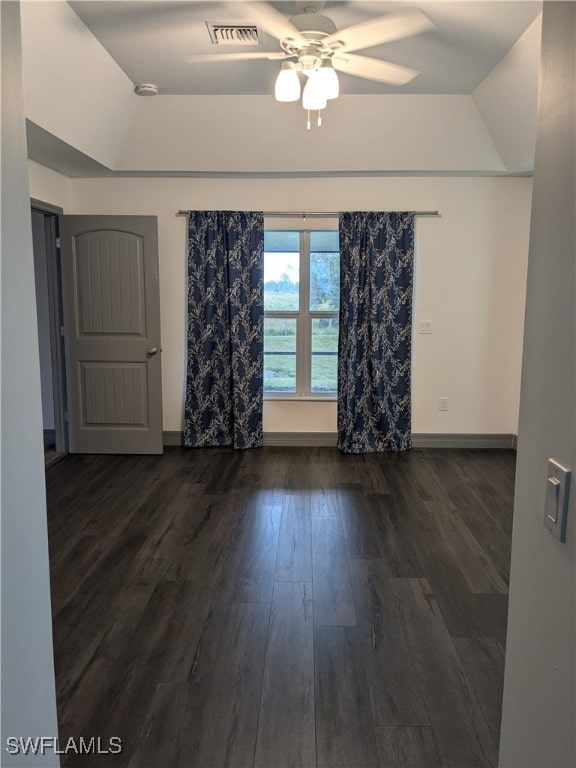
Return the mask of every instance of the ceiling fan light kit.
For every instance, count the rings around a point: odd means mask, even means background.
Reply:
[[[339,94],[339,83],[337,75],[329,60],[322,60],[313,68],[305,67],[303,63],[284,62],[276,80],[275,91],[275,97],[277,101],[288,102],[300,100],[301,88],[298,71],[302,71],[307,78],[302,93],[302,106],[307,112],[325,109],[328,100],[336,98]],[[308,114],[307,126],[310,130],[310,118]],[[321,125],[321,119],[319,114],[317,125]]]
[[[310,111],[318,111],[317,126],[321,125],[320,111],[326,108],[328,100],[336,98],[339,94],[339,81],[331,60],[336,47],[325,47],[323,40],[338,33],[336,26],[330,18],[317,14],[312,7],[309,12],[290,18],[289,23],[294,27],[294,33],[279,42],[287,57],[298,59],[290,70],[290,80],[292,84],[298,77],[298,71],[306,75],[306,82],[302,91],[302,106],[308,112],[307,129],[311,128]],[[276,81],[276,99],[280,101],[297,101],[300,94],[300,87],[298,87],[298,97],[294,97],[297,89],[293,83],[290,93],[292,98],[278,98],[278,92],[283,96],[289,90],[281,84],[289,78],[284,69],[285,61]]]

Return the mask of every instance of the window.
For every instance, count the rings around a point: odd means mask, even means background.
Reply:
[[[303,231],[288,231],[266,230],[265,234],[264,263],[264,392],[282,397],[334,397],[337,389],[337,360],[339,292],[339,246],[338,231],[331,230]]]

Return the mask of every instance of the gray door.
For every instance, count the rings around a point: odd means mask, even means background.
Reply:
[[[74,453],[115,453],[162,454],[162,413],[157,218],[152,216],[64,216],[63,221],[62,252],[62,271],[68,399],[69,450]]]

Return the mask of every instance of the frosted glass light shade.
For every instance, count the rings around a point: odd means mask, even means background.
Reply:
[[[339,82],[337,74],[329,60],[323,60],[321,67],[317,71],[316,76],[321,84],[321,88],[325,98],[329,100],[337,98],[339,94]]]
[[[318,77],[318,72],[317,70],[312,73],[309,76],[303,91],[302,102],[303,108],[307,110],[320,110],[325,108],[327,104],[327,101],[321,81]]]
[[[275,85],[275,100],[282,102],[288,102],[297,101],[300,97],[301,90],[300,81],[293,62],[283,62],[281,70],[277,77]]]

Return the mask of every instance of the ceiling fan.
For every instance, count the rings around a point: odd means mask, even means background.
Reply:
[[[302,13],[288,19],[267,2],[237,2],[230,6],[230,12],[244,21],[254,23],[261,29],[279,41],[282,50],[278,52],[224,52],[216,54],[201,53],[185,56],[185,60],[192,63],[198,62],[231,61],[262,59],[282,60],[283,64],[276,81],[275,96],[278,101],[298,101],[301,93],[299,73],[304,74],[306,81],[302,95],[304,108],[308,111],[308,128],[310,128],[310,110],[318,110],[318,125],[321,124],[320,110],[325,108],[328,100],[336,98],[339,94],[339,85],[336,71],[388,84],[400,86],[408,83],[418,75],[418,70],[351,52],[411,36],[433,28],[433,24],[423,12],[415,8],[372,19],[338,30],[332,19],[319,13],[324,3],[305,0],[296,4]]]

